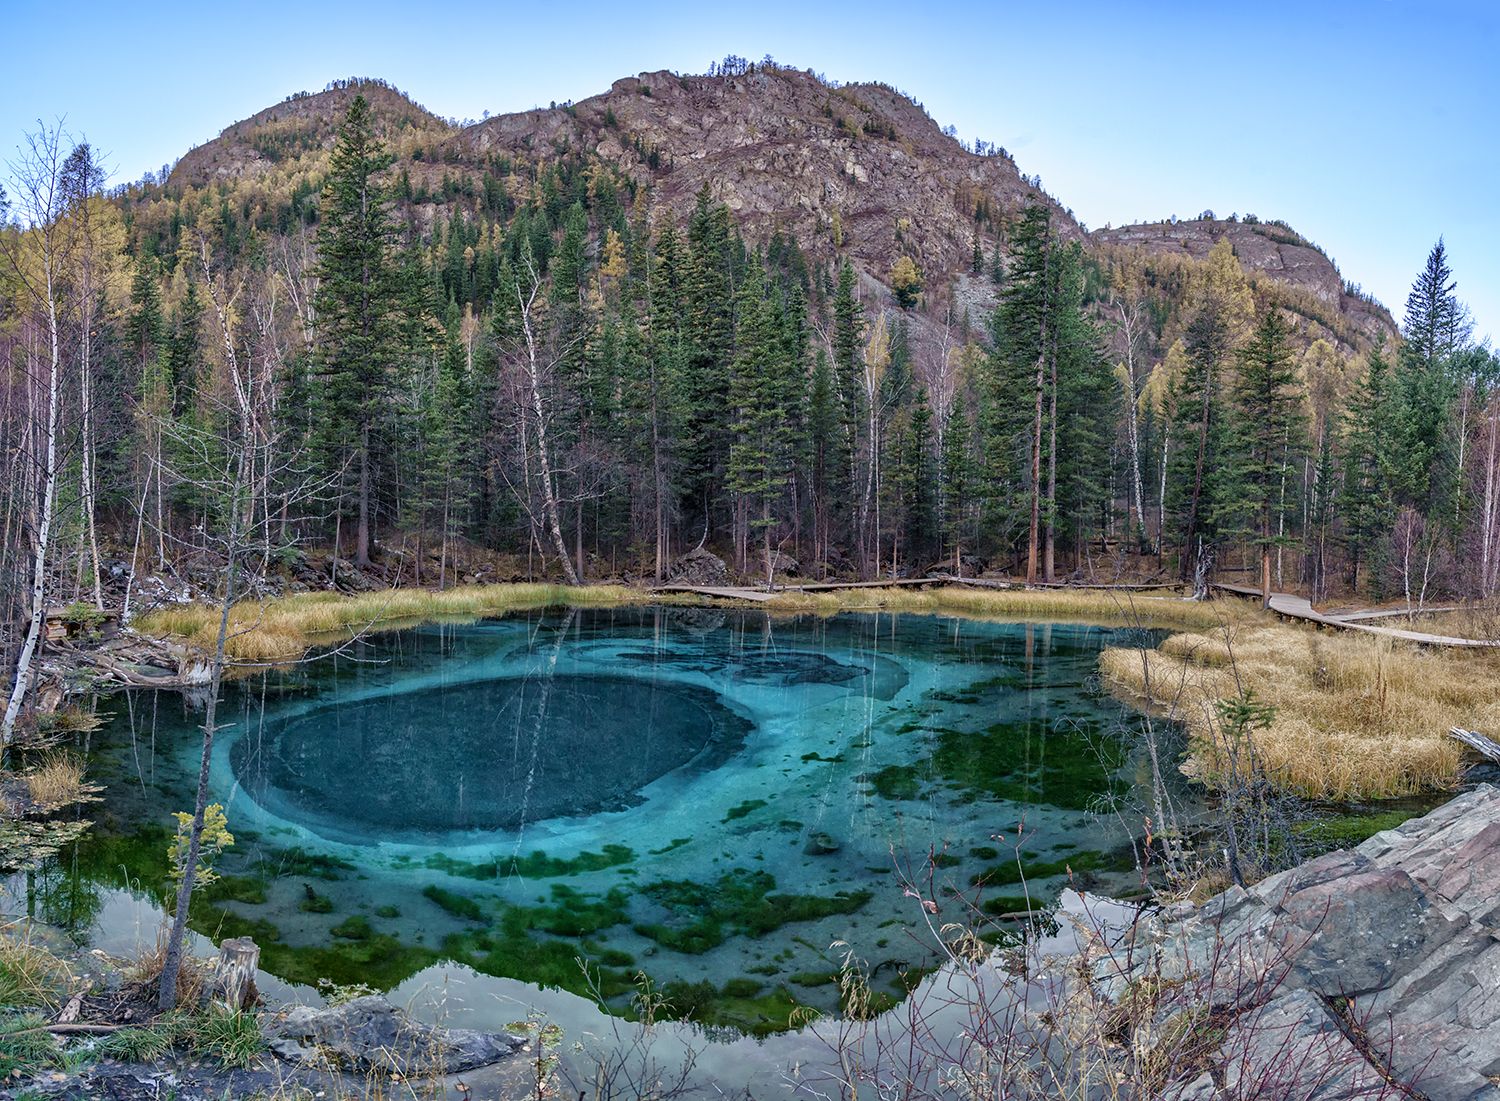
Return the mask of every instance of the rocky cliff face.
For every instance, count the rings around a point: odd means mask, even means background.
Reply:
[[[883,277],[897,256],[909,255],[930,279],[943,279],[969,265],[977,208],[983,206],[998,218],[1034,200],[1052,204],[1065,234],[1080,235],[1077,223],[1052,200],[1025,182],[1010,159],[970,154],[908,98],[881,84],[856,84],[833,88],[801,70],[775,69],[721,77],[681,77],[664,71],[618,80],[609,92],[564,108],[493,117],[453,139],[473,155],[501,151],[516,157],[559,146],[592,151],[628,176],[653,186],[655,199],[680,218],[687,213],[704,184],[734,212],[744,233],[760,241],[776,230],[793,234],[816,255],[830,255],[841,245],[868,272]],[[993,242],[994,226],[985,226],[985,239]]]

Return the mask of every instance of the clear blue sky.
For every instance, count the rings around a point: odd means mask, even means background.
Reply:
[[[996,2],[823,4],[761,0],[732,5],[613,3],[284,3],[48,3],[11,0],[0,19],[8,40],[0,73],[0,148],[8,152],[34,120],[60,117],[107,155],[117,182],[138,177],[287,94],[351,75],[384,77],[442,116],[476,117],[592,95],[618,77],[649,69],[700,71],[723,54],[765,55],[842,80],[882,79],[917,96],[940,123],[1000,144],[1091,227],[1212,210],[1282,218],[1323,246],[1345,272],[1400,313],[1410,282],[1439,234],[1447,239],[1462,298],[1472,306],[1480,333],[1500,335],[1500,6],[1495,0],[1347,0],[1343,2]]]

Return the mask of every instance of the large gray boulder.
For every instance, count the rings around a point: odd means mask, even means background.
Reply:
[[[727,585],[729,581],[729,570],[724,560],[700,545],[675,559],[668,567],[667,579],[670,583],[677,584],[713,587]]]

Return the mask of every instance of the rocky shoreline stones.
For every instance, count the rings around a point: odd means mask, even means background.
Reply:
[[[1352,850],[1332,852],[1245,889],[1233,887],[1200,907],[1185,905],[1158,911],[1117,942],[1084,952],[1092,1011],[1139,1009],[1144,991],[1174,991],[1144,1013],[1132,1013],[1133,1043],[1168,1030],[1174,1017],[1200,1006],[1206,1034],[1221,1038],[1205,1052],[1203,1072],[1172,1085],[1162,1096],[1197,1101],[1262,1097],[1288,1101],[1423,1097],[1436,1101],[1474,1101],[1500,1097],[1495,1077],[1500,1074],[1500,789],[1484,784],[1426,815],[1370,838]],[[1076,959],[1047,962],[1064,975]]]

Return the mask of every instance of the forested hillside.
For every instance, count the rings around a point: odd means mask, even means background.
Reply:
[[[932,569],[1008,571],[1031,580],[1159,574],[1193,581],[1243,568],[1268,584],[1326,593],[1488,596],[1496,589],[1500,415],[1496,357],[1474,343],[1439,242],[1414,285],[1404,333],[1309,241],[1285,225],[1242,215],[1089,232],[998,146],[964,147],[902,92],[729,57],[704,76],[645,73],[585,102],[462,124],[439,119],[381,81],[351,81],[271,107],[188,154],[168,173],[110,191],[92,151],[50,131],[33,136],[11,195],[0,276],[5,617],[19,626],[45,601],[117,602],[147,574],[210,586],[229,545],[262,577],[304,584],[451,583],[464,576],[662,577],[681,553],[703,545],[744,575],[887,577]]]

